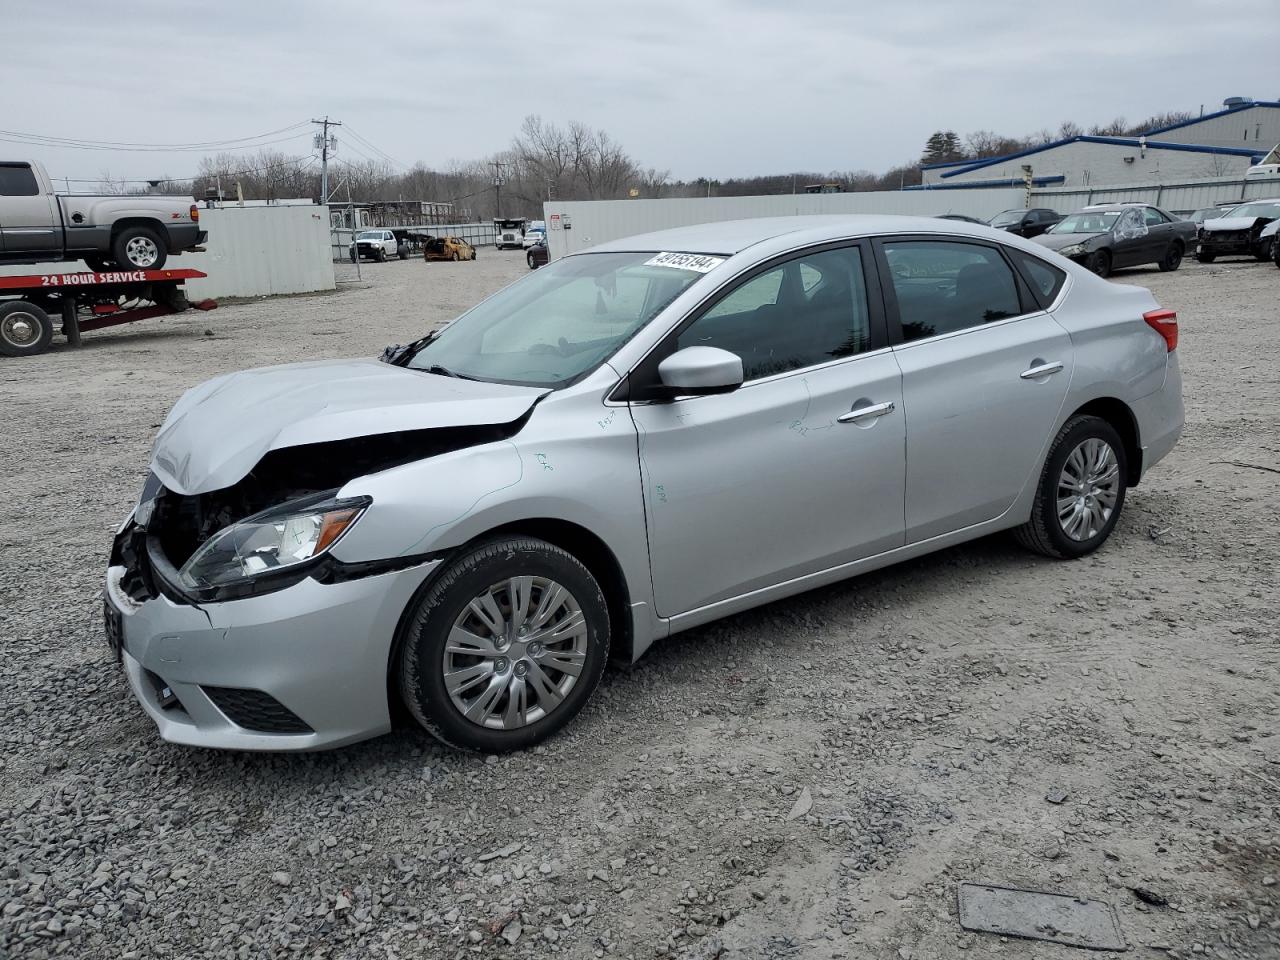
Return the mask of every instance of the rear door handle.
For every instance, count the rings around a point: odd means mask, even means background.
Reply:
[[[1048,376],[1063,370],[1065,365],[1061,362],[1051,362],[1037,365],[1030,368],[1021,373],[1020,377],[1025,380],[1035,379]]]
[[[841,423],[853,423],[886,415],[895,410],[895,402],[889,401],[881,403],[874,404],[853,409],[848,412],[837,417],[837,421]]]

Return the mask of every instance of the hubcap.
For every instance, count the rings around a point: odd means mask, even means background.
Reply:
[[[539,721],[561,705],[577,682],[585,664],[588,638],[585,617],[577,600],[566,588],[548,578],[517,577],[493,585],[469,602],[454,622],[445,646],[442,665],[445,685],[454,707],[473,723],[492,729],[511,730]]]
[[[138,236],[128,241],[125,249],[127,259],[134,265],[140,267],[148,267],[155,263],[158,258],[159,251],[155,242],[146,236]]]
[[[23,312],[14,312],[5,317],[0,332],[6,341],[17,347],[25,347],[31,345],[39,338],[40,326],[33,315]]]
[[[1058,481],[1057,502],[1058,516],[1062,530],[1072,541],[1083,542],[1097,536],[1105,527],[1112,516],[1120,489],[1119,463],[1111,446],[1103,439],[1091,438],[1079,443],[1067,458]]]

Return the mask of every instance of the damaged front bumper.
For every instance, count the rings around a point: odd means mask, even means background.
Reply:
[[[210,748],[283,751],[331,748],[384,733],[391,727],[387,687],[389,661],[400,616],[439,561],[432,559],[408,567],[322,583],[311,577],[267,594],[220,602],[194,603],[158,589],[143,597],[125,589],[126,568],[118,563],[109,568],[104,596],[108,633],[118,641],[121,662],[134,695],[167,741]]]

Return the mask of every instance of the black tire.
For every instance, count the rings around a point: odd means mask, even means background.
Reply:
[[[82,258],[87,267],[91,270],[97,272],[104,272],[114,266],[113,262],[106,257],[96,256],[86,256]]]
[[[1260,240],[1254,254],[1256,259],[1261,262],[1272,260],[1275,247],[1275,242],[1274,238],[1268,238],[1264,240]]]
[[[387,256],[385,249],[379,247],[376,252],[375,256],[376,262],[386,262]]]
[[[470,256],[470,260],[475,261],[478,255],[476,249],[473,248]]]
[[[526,258],[530,270],[534,270],[538,267],[532,254],[528,254]]]
[[[458,251],[454,251],[452,255],[452,260],[455,262],[459,262],[461,259],[461,255]]]
[[[131,225],[122,228],[112,241],[112,259],[120,268],[128,270],[158,270],[164,267],[168,254],[166,241],[154,228],[141,225]],[[143,251],[151,251],[152,255],[142,259]]]
[[[0,305],[0,354],[13,357],[31,356],[46,352],[52,340],[54,326],[49,316],[42,308],[31,302],[19,300]]]
[[[408,260],[409,256],[409,252],[406,248],[405,250],[398,250],[397,253],[398,258],[402,261]]]
[[[1024,547],[1052,558],[1073,559],[1091,553],[1106,541],[1118,520],[1123,508],[1127,486],[1128,468],[1126,451],[1118,433],[1107,421],[1095,416],[1074,416],[1059,431],[1052,444],[1038,485],[1030,519],[1023,525],[1014,530],[1015,537]],[[1115,503],[1107,520],[1093,536],[1082,540],[1072,539],[1065,531],[1057,510],[1058,483],[1068,458],[1080,444],[1090,439],[1100,439],[1109,445],[1117,462],[1118,482]]]
[[[1202,250],[1197,252],[1196,257],[1197,261],[1201,263],[1210,264],[1216,260],[1217,256],[1215,253],[1207,252]]]
[[[1158,265],[1161,272],[1167,272],[1176,271],[1179,267],[1182,261],[1184,252],[1182,244],[1178,241],[1174,241],[1167,250],[1165,255]]]
[[[1112,266],[1112,261],[1111,254],[1105,250],[1100,250],[1092,253],[1087,259],[1086,265],[1088,269],[1100,277],[1105,278],[1111,274]]]
[[[530,747],[557,732],[576,716],[597,686],[605,668],[610,644],[610,623],[605,597],[589,570],[571,554],[539,539],[519,537],[493,540],[476,545],[449,563],[412,605],[403,630],[401,651],[396,665],[399,692],[406,707],[423,728],[447,745],[486,752],[503,752]],[[586,654],[579,676],[561,703],[540,719],[513,729],[493,729],[469,720],[453,702],[445,685],[443,660],[446,641],[456,620],[471,602],[490,587],[519,576],[546,577],[566,587],[579,604],[586,626]]]

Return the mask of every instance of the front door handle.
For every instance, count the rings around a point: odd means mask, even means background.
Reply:
[[[1064,370],[1064,364],[1061,362],[1054,362],[1044,363],[1031,367],[1020,374],[1020,377],[1025,380],[1035,379],[1048,376]]]
[[[856,408],[836,418],[839,423],[854,423],[883,416],[895,410],[895,402],[890,401]]]

